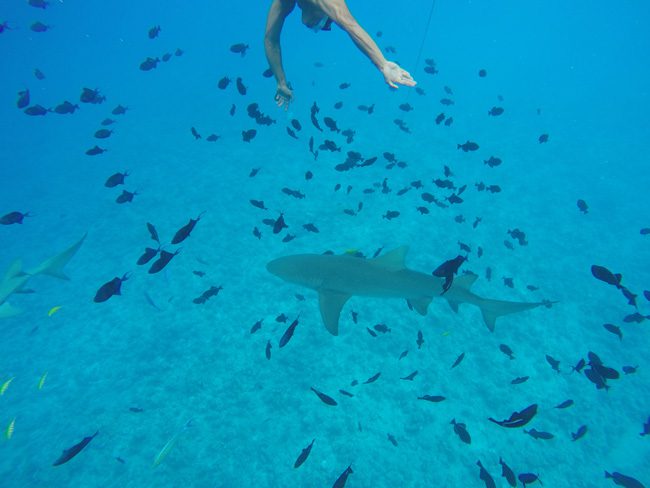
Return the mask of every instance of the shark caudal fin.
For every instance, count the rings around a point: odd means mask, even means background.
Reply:
[[[42,274],[51,276],[66,280],[70,279],[64,272],[64,268],[80,248],[88,234],[84,234],[84,236],[77,242],[59,254],[52,257],[44,261],[34,269],[29,271],[29,275],[37,275]]]
[[[484,321],[489,330],[493,333],[496,323],[496,319],[501,316],[532,309],[545,304],[542,302],[516,302],[488,299],[480,297],[472,293],[469,289],[477,279],[477,275],[469,273],[454,279],[452,287],[443,297],[447,299],[452,309],[457,313],[459,304],[464,303],[470,303],[479,307]]]

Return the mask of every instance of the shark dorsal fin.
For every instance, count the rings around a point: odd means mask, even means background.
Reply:
[[[393,271],[397,271],[405,268],[405,258],[408,251],[408,246],[401,246],[387,253],[376,258],[372,259],[372,263],[385,269]]]
[[[462,275],[455,278],[453,282],[452,286],[465,289],[470,289],[477,279],[478,275],[471,273],[467,273]]]
[[[322,319],[328,331],[333,335],[337,336],[340,314],[343,307],[346,302],[350,297],[350,295],[326,290],[319,291],[319,302]]]

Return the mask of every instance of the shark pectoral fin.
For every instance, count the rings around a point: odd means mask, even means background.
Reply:
[[[13,306],[7,302],[3,302],[5,303],[0,304],[0,319],[12,317],[21,313],[23,311]]]
[[[497,315],[489,311],[482,308],[481,309],[481,313],[484,321],[490,332],[494,332]]]
[[[15,259],[11,264],[7,270],[3,278],[3,282],[7,281],[12,278],[20,275],[22,271],[22,261],[19,259]]]
[[[408,301],[417,312],[423,316],[427,314],[428,308],[433,298],[429,297],[422,297],[424,298],[408,299]]]
[[[459,306],[459,302],[454,300],[447,298],[447,301],[452,310],[456,313],[458,313]]]
[[[333,335],[338,335],[338,329],[340,313],[345,303],[350,297],[350,295],[329,291],[321,291],[319,294],[319,302],[322,319],[327,330]]]
[[[371,260],[373,264],[388,270],[395,271],[401,270],[405,268],[405,258],[408,251],[408,246],[402,246]]]

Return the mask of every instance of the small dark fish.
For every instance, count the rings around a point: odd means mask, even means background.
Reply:
[[[137,191],[132,192],[126,191],[128,190],[123,190],[121,194],[115,199],[116,203],[121,204],[132,202],[135,196],[138,195]]]
[[[462,144],[457,144],[457,148],[463,150],[464,152],[475,151],[479,149],[479,145],[476,143],[469,140]]]
[[[25,217],[29,217],[31,216],[29,212],[24,213],[17,211],[13,211],[7,214],[6,214],[0,218],[0,224],[5,225],[22,224]]]
[[[18,92],[18,96],[16,104],[17,108],[22,109],[26,108],[29,104],[30,102],[30,93],[28,89],[26,89]]]
[[[379,372],[377,373],[362,383],[365,384],[369,384],[374,382],[380,377],[381,373],[382,372]]]
[[[444,401],[446,397],[438,395],[424,395],[420,397],[418,397],[418,400],[423,400],[431,402],[436,403]]]
[[[571,399],[568,399],[553,407],[559,409],[564,409],[569,407],[573,405],[574,403],[575,402]]]
[[[118,105],[113,109],[111,113],[114,115],[120,115],[125,114],[128,109],[129,108],[121,105]]]
[[[253,334],[259,330],[260,330],[261,327],[263,322],[263,319],[256,321],[253,325],[250,330],[250,334]]]
[[[496,488],[496,485],[494,480],[488,471],[485,469],[480,460],[478,460],[476,465],[480,468],[480,472],[479,475],[480,479],[484,481],[486,488]]]
[[[258,200],[252,199],[248,201],[253,205],[253,206],[263,210],[267,210],[263,201],[262,200]]]
[[[392,434],[388,433],[387,436],[387,438],[392,445],[393,443],[393,446],[398,447],[398,443],[396,439]]]
[[[465,356],[465,353],[463,352],[458,356],[453,364],[452,363],[451,369],[452,369],[458,366],[463,360]]]
[[[100,139],[105,139],[111,136],[111,135],[113,131],[108,129],[100,129],[95,132],[94,137]]]
[[[303,225],[303,228],[309,232],[315,233],[319,233],[319,229],[312,223],[308,223]]]
[[[286,130],[288,135],[293,138],[297,140],[298,138],[296,134],[291,128],[287,127]]]
[[[55,107],[53,111],[58,114],[73,114],[78,108],[79,110],[79,105],[70,103],[69,101],[65,101]]]
[[[243,58],[249,48],[248,44],[241,43],[237,43],[230,46],[230,52],[238,54],[240,54]]]
[[[276,234],[280,233],[284,228],[288,228],[288,226],[285,221],[283,212],[281,213],[279,217],[274,221],[273,226],[273,233]]]
[[[339,84],[339,89],[343,89],[342,90],[349,88],[351,85],[350,83],[346,82]]]
[[[538,137],[538,141],[540,144],[548,142],[549,138],[549,135],[547,134],[542,134]]]
[[[355,396],[351,393],[345,390],[339,389],[339,392],[344,395],[349,397],[353,397]]]
[[[466,428],[466,425],[463,423],[457,423],[453,418],[451,422],[453,426],[454,431],[461,441],[467,444],[471,444],[471,437],[469,433]]]
[[[587,426],[585,425],[581,425],[575,433],[571,433],[572,441],[574,441],[578,440],[583,437],[587,432]]]
[[[550,433],[542,431],[538,431],[534,428],[529,430],[528,431],[524,429],[524,433],[529,435],[535,439],[539,439],[548,440],[553,439],[554,435]]]
[[[167,62],[172,58],[172,54],[168,52],[168,53],[163,54],[162,58],[161,58],[163,62]]]
[[[77,455],[98,435],[98,431],[91,436],[86,437],[78,443],[64,450],[61,455],[53,464],[53,466],[58,466],[68,462]]]
[[[289,326],[284,333],[281,338],[279,342],[279,347],[282,348],[287,344],[292,337],[294,333],[295,329],[299,323],[299,317],[297,317]]]
[[[309,445],[307,447],[303,448],[300,454],[296,460],[294,464],[294,468],[297,468],[301,466],[307,459],[312,449],[315,439],[313,439]]]
[[[455,103],[452,99],[446,98],[444,98],[440,100],[440,102],[442,105],[449,106],[456,104]]]
[[[547,354],[546,359],[549,364],[552,368],[554,370],[558,373],[560,373],[560,371],[559,367],[560,361],[557,360]]]
[[[51,27],[51,26],[45,24],[39,21],[35,22],[30,25],[30,29],[34,32],[36,32],[40,33],[48,31]]]
[[[161,26],[157,25],[152,27],[148,30],[148,38],[151,39],[155,39],[159,34],[161,30]]]
[[[150,71],[156,68],[158,63],[160,62],[160,58],[155,58],[147,57],[145,60],[140,63],[139,68],[140,70],[145,71]]]
[[[633,374],[637,372],[638,366],[631,366],[627,365],[622,367],[623,372],[627,375],[628,374]]]
[[[266,342],[268,343],[267,344],[265,350],[265,355],[268,361],[269,360],[271,359],[271,352],[272,346],[270,340]]]
[[[100,155],[105,152],[107,151],[107,150],[96,145],[92,148],[88,149],[85,153],[87,155],[91,156]]]
[[[144,412],[144,409],[137,407],[131,407],[130,406],[129,411],[135,413],[140,413]]]
[[[605,478],[613,479],[614,483],[625,488],[644,488],[644,485],[636,479],[632,477],[616,472],[610,473],[605,470]]]
[[[399,211],[389,210],[383,215],[383,217],[384,219],[391,220],[396,218],[399,217],[400,213]]]
[[[580,211],[584,214],[587,214],[588,212],[588,206],[586,202],[584,200],[580,199],[578,200],[577,201],[577,206],[579,210]]]
[[[323,121],[328,128],[332,131],[335,132],[340,132],[340,130],[337,125],[336,121],[330,117],[324,117]]]
[[[244,142],[249,142],[255,137],[257,133],[256,129],[251,129],[243,131],[242,132],[242,138]]]
[[[151,266],[148,271],[149,274],[154,274],[160,272],[171,260],[175,256],[181,251],[179,250],[173,253],[163,250],[162,250],[159,257]]]
[[[487,71],[484,69],[480,69],[478,72],[479,77],[483,77],[482,78],[487,76]]]
[[[500,456],[499,461],[502,468],[502,474],[501,472],[502,477],[506,478],[506,480],[511,487],[514,488],[516,487],[517,483],[515,475],[511,468],[503,461]]]
[[[333,485],[332,488],[344,488],[345,485],[349,476],[349,475],[353,473],[353,469],[352,471],[351,466],[350,464],[337,479]]]
[[[585,376],[595,385],[597,389],[604,389],[608,391],[609,387],[606,382],[606,378],[605,378],[593,367],[585,370]]]
[[[44,0],[28,0],[28,4],[33,7],[37,8],[46,9],[46,7],[50,4]]]
[[[171,244],[178,244],[184,241],[188,237],[203,214],[203,212],[198,215],[196,219],[190,219],[189,222],[177,231],[171,241]]]
[[[498,116],[502,114],[503,114],[504,110],[502,107],[493,106],[488,112],[488,115],[493,116]]]
[[[621,285],[622,275],[613,273],[606,268],[602,266],[596,265],[592,265],[591,268],[592,275],[597,279],[611,285],[615,286],[620,289]]]
[[[512,360],[515,359],[514,356],[513,352],[510,347],[505,344],[500,344],[499,348],[501,352],[502,352],[506,355]]]
[[[617,335],[619,337],[619,341],[623,339],[622,331],[621,331],[620,327],[617,326],[613,324],[607,323],[606,323],[602,325],[605,329],[613,334]]]
[[[191,127],[191,134],[194,136],[195,140],[201,139],[202,136],[200,135],[195,127]]]
[[[206,139],[206,141],[211,142],[215,142],[221,137],[218,135],[214,134],[210,134]]]
[[[408,103],[402,103],[404,104],[400,104],[398,108],[403,111],[405,112],[409,112],[413,110],[413,107]]]
[[[242,78],[240,77],[239,76],[236,80],[236,84],[237,90],[238,91],[240,95],[246,95],[247,91],[247,89],[243,82]]]
[[[263,77],[265,78],[269,78],[273,77],[273,73],[271,69],[269,68],[267,68],[262,74]]]
[[[512,384],[521,384],[525,382],[529,379],[529,376],[524,376],[522,377],[518,377],[512,380],[511,383]]]
[[[539,481],[541,485],[541,481],[538,476],[538,475],[531,473],[522,473],[518,475],[518,479],[522,482],[523,486],[523,488],[526,488],[526,485],[534,483],[535,481]]]
[[[116,277],[101,286],[96,293],[94,300],[95,303],[99,303],[107,301],[110,298],[115,295],[121,295],[121,287],[122,283],[128,279],[128,273],[126,273],[120,278]]]
[[[261,168],[254,168],[250,171],[249,176],[249,178],[253,178],[254,177],[257,175]]]
[[[312,387],[310,389],[318,396],[321,401],[327,405],[333,406],[337,406],[337,402],[331,397],[319,391]]]
[[[236,112],[236,105],[234,104],[232,104],[230,110],[229,109],[229,114],[230,116],[234,116]]]
[[[518,412],[513,412],[510,417],[506,420],[498,421],[490,417],[489,420],[503,427],[510,428],[522,427],[523,426],[530,422],[537,412],[537,404],[533,404]]]
[[[45,75],[40,69],[36,68],[34,70],[34,76],[39,80],[43,80],[46,78]]]
[[[580,359],[576,365],[572,367],[572,371],[577,371],[575,372],[581,373],[582,369],[585,367],[586,363],[587,362],[583,359]]]
[[[488,160],[484,160],[484,164],[485,164],[492,168],[498,166],[502,163],[502,160],[501,159],[497,157],[491,156]]]
[[[435,123],[438,125],[443,122],[446,116],[444,113],[440,113],[435,119]]]
[[[224,77],[219,80],[217,85],[219,89],[223,90],[227,88],[231,81],[231,79],[227,77]]]
[[[459,269],[462,264],[466,259],[465,257],[459,255],[452,259],[446,261],[440,265],[431,273],[435,276],[440,277],[445,279],[442,287],[442,291],[441,295],[447,292],[452,285],[454,275],[456,275]]]
[[[153,224],[149,223],[146,224],[151,237],[151,239],[159,243],[160,245],[160,240],[157,231],[154,226]]]
[[[24,113],[31,116],[42,116],[46,115],[49,111],[49,110],[42,106],[38,104],[27,107],[28,108],[24,109]]]
[[[421,331],[419,329],[417,336],[416,345],[417,343],[418,349],[422,349],[421,348],[424,343],[423,335]]]
[[[152,259],[158,254],[159,249],[155,249],[147,247],[144,252],[138,259],[136,263],[138,265],[143,265],[147,263]]]
[[[405,377],[399,378],[402,380],[412,381],[414,378],[418,373],[417,369],[416,371],[414,371]]]

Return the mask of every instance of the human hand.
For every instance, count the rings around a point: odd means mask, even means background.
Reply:
[[[398,88],[397,84],[408,86],[414,86],[417,84],[408,72],[401,68],[396,62],[386,61],[381,70],[387,84],[392,88]]]
[[[288,84],[284,83],[278,83],[276,94],[274,98],[278,107],[283,108],[286,112],[288,109],[290,104],[293,100],[293,94],[292,90]]]

